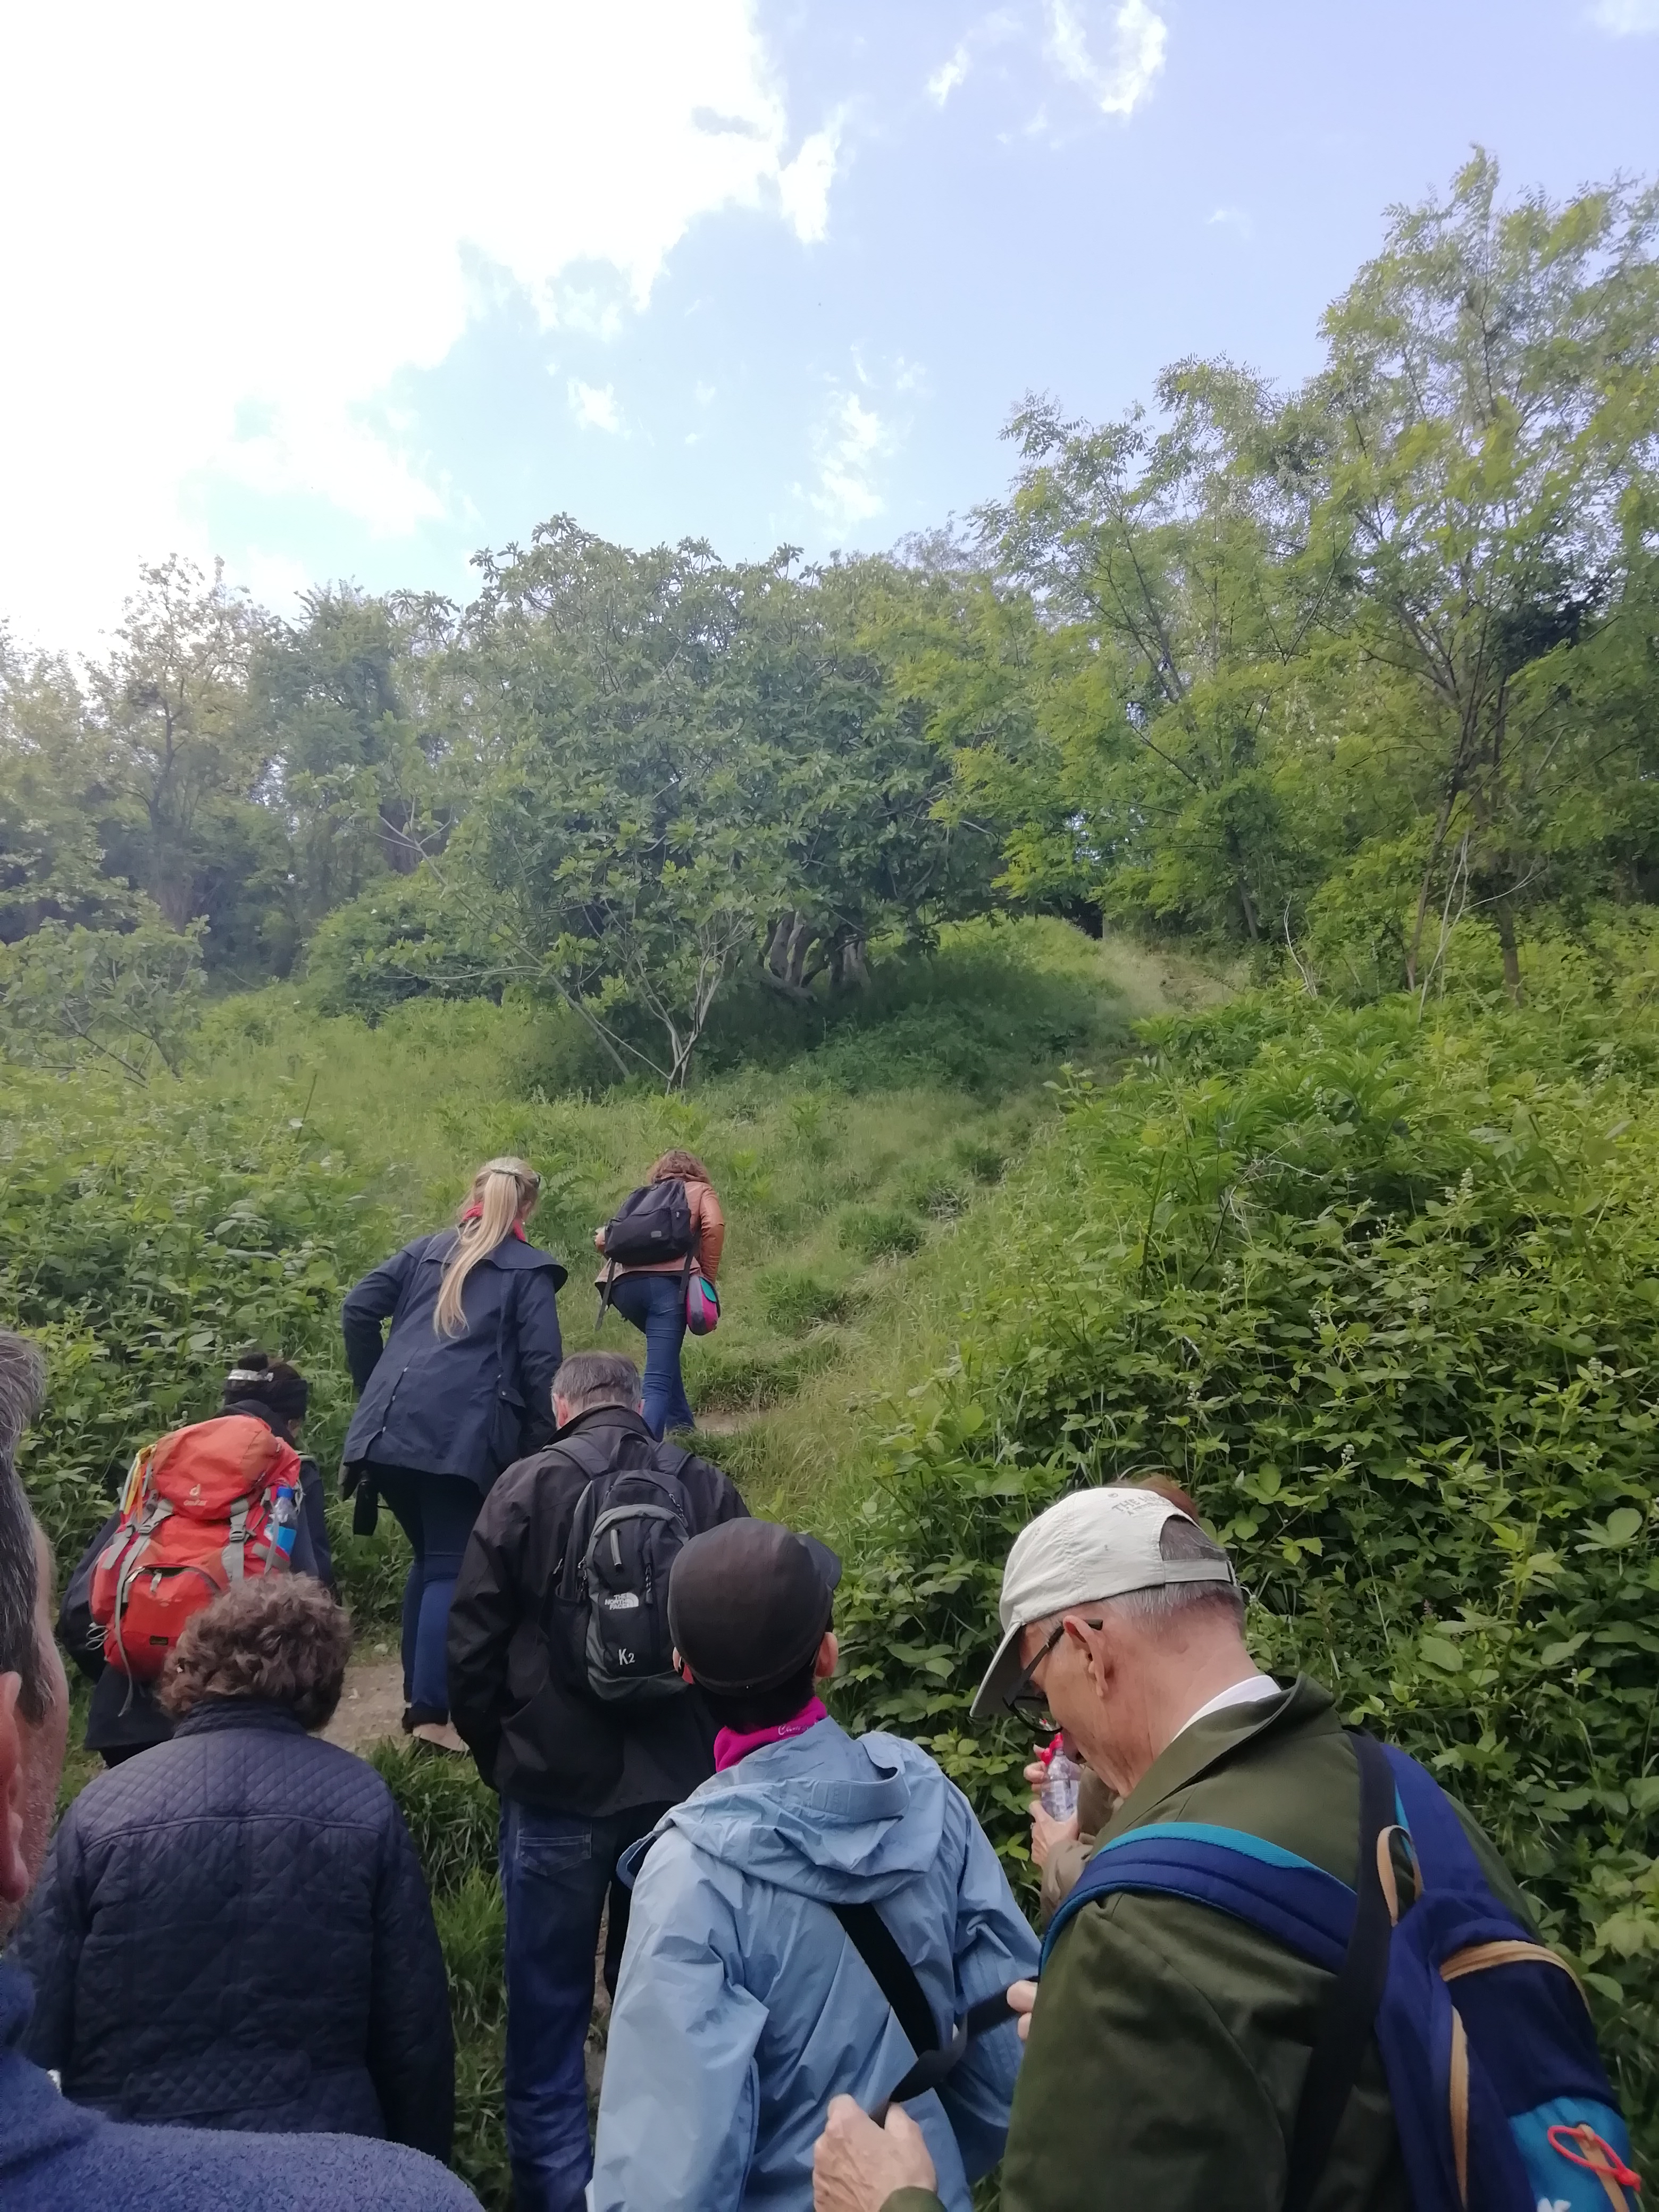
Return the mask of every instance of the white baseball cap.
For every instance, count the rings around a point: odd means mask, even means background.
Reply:
[[[1019,1638],[1028,1624],[1082,1606],[1149,1589],[1195,1582],[1237,1586],[1232,1565],[1218,1546],[1210,1558],[1165,1559],[1160,1540],[1171,1521],[1197,1527],[1189,1516],[1159,1492],[1125,1486],[1084,1490],[1064,1498],[1030,1522],[1016,1539],[1006,1565],[998,1609],[1004,1637],[973,1702],[970,1717],[980,1721],[1000,1716],[1022,1671]]]

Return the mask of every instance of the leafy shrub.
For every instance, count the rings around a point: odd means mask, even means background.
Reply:
[[[836,1233],[842,1247],[868,1261],[910,1254],[919,1249],[923,1239],[922,1230],[908,1212],[894,1207],[861,1207],[850,1209],[843,1215]]]
[[[205,924],[198,921],[181,933],[169,928],[157,917],[129,930],[90,929],[50,920],[19,943],[0,945],[0,1056],[21,1065],[64,1071],[96,1064],[142,1083],[162,1069],[177,1077],[198,1018],[204,982],[202,950]]]
[[[759,1279],[762,1310],[770,1327],[787,1335],[803,1335],[819,1324],[844,1320],[852,1305],[846,1288],[831,1284],[810,1270],[796,1267],[778,1267],[764,1271]]]
[[[1420,1029],[1409,1000],[1349,1012],[1269,997],[1151,1031],[1149,1059],[1110,1092],[1073,1083],[1064,1141],[1038,1155],[999,1281],[982,1289],[979,1340],[897,1428],[846,1548],[856,1558],[836,1607],[848,1664],[842,1706],[857,1722],[919,1736],[970,1792],[1014,1865],[1023,1862],[1022,1732],[969,1733],[965,1707],[994,1645],[1000,1568],[1017,1528],[1067,1487],[1168,1467],[1200,1498],[1251,1590],[1251,1642],[1266,1665],[1308,1669],[1334,1687],[1347,1717],[1370,1720],[1421,1757],[1470,1804],[1528,1887],[1551,1937],[1577,1955],[1595,1997],[1603,2042],[1647,2148],[1659,2150],[1659,1869],[1654,1446],[1659,1413],[1659,1230],[1650,1197],[1659,1170],[1659,1107],[1644,1078],[1659,1025],[1632,998],[1597,1000],[1569,972],[1524,1015],[1449,1006],[1446,1026]]]
[[[49,1405],[24,1445],[23,1472],[36,1508],[59,1554],[71,1559],[108,1511],[134,1450],[166,1430],[217,1409],[224,1373],[238,1350],[256,1340],[299,1363],[314,1386],[307,1443],[325,1467],[337,1454],[349,1402],[338,1328],[339,1297],[369,1251],[374,1231],[344,1161],[284,1121],[257,1121],[191,1096],[167,1096],[82,1073],[73,1085],[37,1076],[13,1078],[0,1116],[0,1323],[38,1337],[49,1354]]]
[[[410,876],[380,878],[366,892],[326,915],[312,935],[306,953],[307,982],[318,1010],[326,1014],[356,1014],[372,1022],[406,1000],[427,996],[469,998],[480,994],[479,975],[489,970],[489,948],[469,915],[453,908],[436,878],[422,868]]]

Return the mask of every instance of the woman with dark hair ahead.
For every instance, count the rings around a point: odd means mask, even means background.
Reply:
[[[177,1723],[173,1740],[88,1784],[64,1814],[9,1957],[35,1984],[35,2008],[21,2046],[36,2064],[58,2069],[68,2098],[123,2120],[284,2133],[327,2132],[388,2138],[447,2159],[453,2130],[453,2054],[444,1966],[422,1875],[386,1783],[352,1753],[313,1739],[337,1705],[352,1636],[347,1615],[315,1580],[280,1575],[240,1583],[187,1622],[161,1679],[161,1702]]]
[[[344,1300],[343,1325],[347,1358],[361,1399],[344,1443],[344,1492],[358,1496],[355,1530],[373,1530],[377,1496],[383,1495],[410,1540],[413,1554],[403,1607],[404,1726],[420,1739],[459,1754],[466,1748],[450,1723],[446,1667],[447,1620],[457,1572],[483,1498],[504,1468],[545,1446],[553,1435],[552,1382],[562,1356],[556,1296],[568,1272],[525,1234],[540,1197],[540,1176],[526,1161],[504,1157],[478,1170],[453,1228],[416,1239],[360,1281]]]
[[[653,1436],[660,1440],[668,1430],[692,1430],[696,1419],[685,1392],[681,1364],[684,1340],[687,1332],[686,1291],[689,1275],[696,1273],[712,1285],[716,1282],[726,1231],[723,1214],[702,1162],[686,1150],[672,1150],[662,1155],[650,1170],[644,1189],[674,1182],[683,1186],[690,1221],[690,1246],[660,1260],[609,1263],[597,1280],[604,1305],[612,1305],[646,1337],[642,1414]],[[595,1231],[594,1244],[603,1255],[613,1223]]]
[[[59,1637],[82,1671],[94,1681],[84,1744],[112,1767],[173,1735],[173,1722],[157,1698],[155,1682],[131,1677],[106,1659],[104,1627],[92,1619],[91,1589],[94,1571],[121,1522],[118,1511],[106,1520],[79,1560],[65,1587],[58,1621]],[[290,1561],[292,1571],[313,1577],[332,1590],[334,1585],[322,1479],[316,1461],[303,1451],[300,1437],[308,1406],[309,1385],[299,1369],[257,1346],[242,1352],[223,1380],[221,1407],[208,1419],[252,1418],[300,1454],[301,1514]]]

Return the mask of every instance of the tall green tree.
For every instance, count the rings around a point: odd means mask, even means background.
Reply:
[[[1417,710],[1397,732],[1399,762],[1427,825],[1406,954],[1408,980],[1418,979],[1433,900],[1473,900],[1494,917],[1509,989],[1520,994],[1516,905],[1541,875],[1549,817],[1573,788],[1619,772],[1629,752],[1596,743],[1580,718],[1561,713],[1573,649],[1627,606],[1625,585],[1641,542],[1659,426],[1659,193],[1617,185],[1554,206],[1540,192],[1501,205],[1498,164],[1481,153],[1460,171],[1447,196],[1392,213],[1385,246],[1324,318],[1328,365],[1310,394],[1328,440],[1316,537],[1331,566],[1352,573],[1356,635],[1366,655],[1411,684]]]
[[[386,876],[410,876],[428,851],[441,850],[463,803],[453,715],[429,670],[443,663],[453,639],[454,610],[434,595],[399,594],[379,599],[343,584],[307,594],[298,623],[270,623],[260,631],[250,655],[245,716],[255,747],[270,763],[263,798],[284,832],[284,866],[269,877],[289,937],[289,957],[323,918]]]
[[[139,885],[175,930],[196,918],[209,918],[216,951],[228,957],[238,950],[234,918],[248,884],[269,862],[268,827],[259,805],[270,763],[265,741],[245,713],[249,659],[266,620],[245,596],[226,586],[220,564],[210,579],[191,563],[175,556],[143,570],[140,588],[128,602],[111,655],[89,671],[89,686],[113,777],[130,804],[106,859],[114,870]]]
[[[447,872],[465,911],[486,904],[501,973],[558,995],[586,1023],[619,1070],[647,1069],[671,1088],[683,1085],[721,987],[781,899],[781,861],[774,757],[743,714],[727,678],[739,609],[732,578],[700,543],[636,556],[558,520],[537,530],[529,549],[483,560],[483,587],[470,617],[466,659],[489,770]]]
[[[988,545],[1009,583],[1030,593],[1042,619],[1083,647],[1044,702],[1042,718],[1056,779],[1040,821],[1010,825],[1027,859],[1054,852],[1066,878],[1093,877],[1096,896],[1121,910],[1220,929],[1253,941],[1278,933],[1280,914],[1306,890],[1312,868],[1274,757],[1293,748],[1310,635],[1330,619],[1346,587],[1342,561],[1310,546],[1310,514],[1318,487],[1316,442],[1259,380],[1227,364],[1187,362],[1165,373],[1157,392],[1164,426],[1155,429],[1142,410],[1101,428],[1065,419],[1050,401],[1030,398],[1009,426],[1021,460],[1012,498],[981,514]],[[998,782],[994,763],[965,763],[967,777],[982,793]]]

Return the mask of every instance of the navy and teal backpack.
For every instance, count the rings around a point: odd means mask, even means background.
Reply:
[[[1538,1942],[1492,1890],[1456,1813],[1437,1783],[1407,1753],[1354,1734],[1361,1778],[1361,1847],[1355,1888],[1289,1851],[1241,1831],[1196,1823],[1152,1824],[1114,1838],[1094,1855],[1048,1929],[1043,1963],[1068,1919],[1085,1905],[1115,1891],[1154,1892],[1196,1900],[1248,1922],[1338,1978],[1315,2048],[1290,2149],[1286,2212],[1306,2212],[1373,2032],[1381,2050],[1415,2212],[1632,2212],[1639,2179],[1631,2168],[1629,2139],[1598,2052],[1584,1996],[1566,1961]]]

